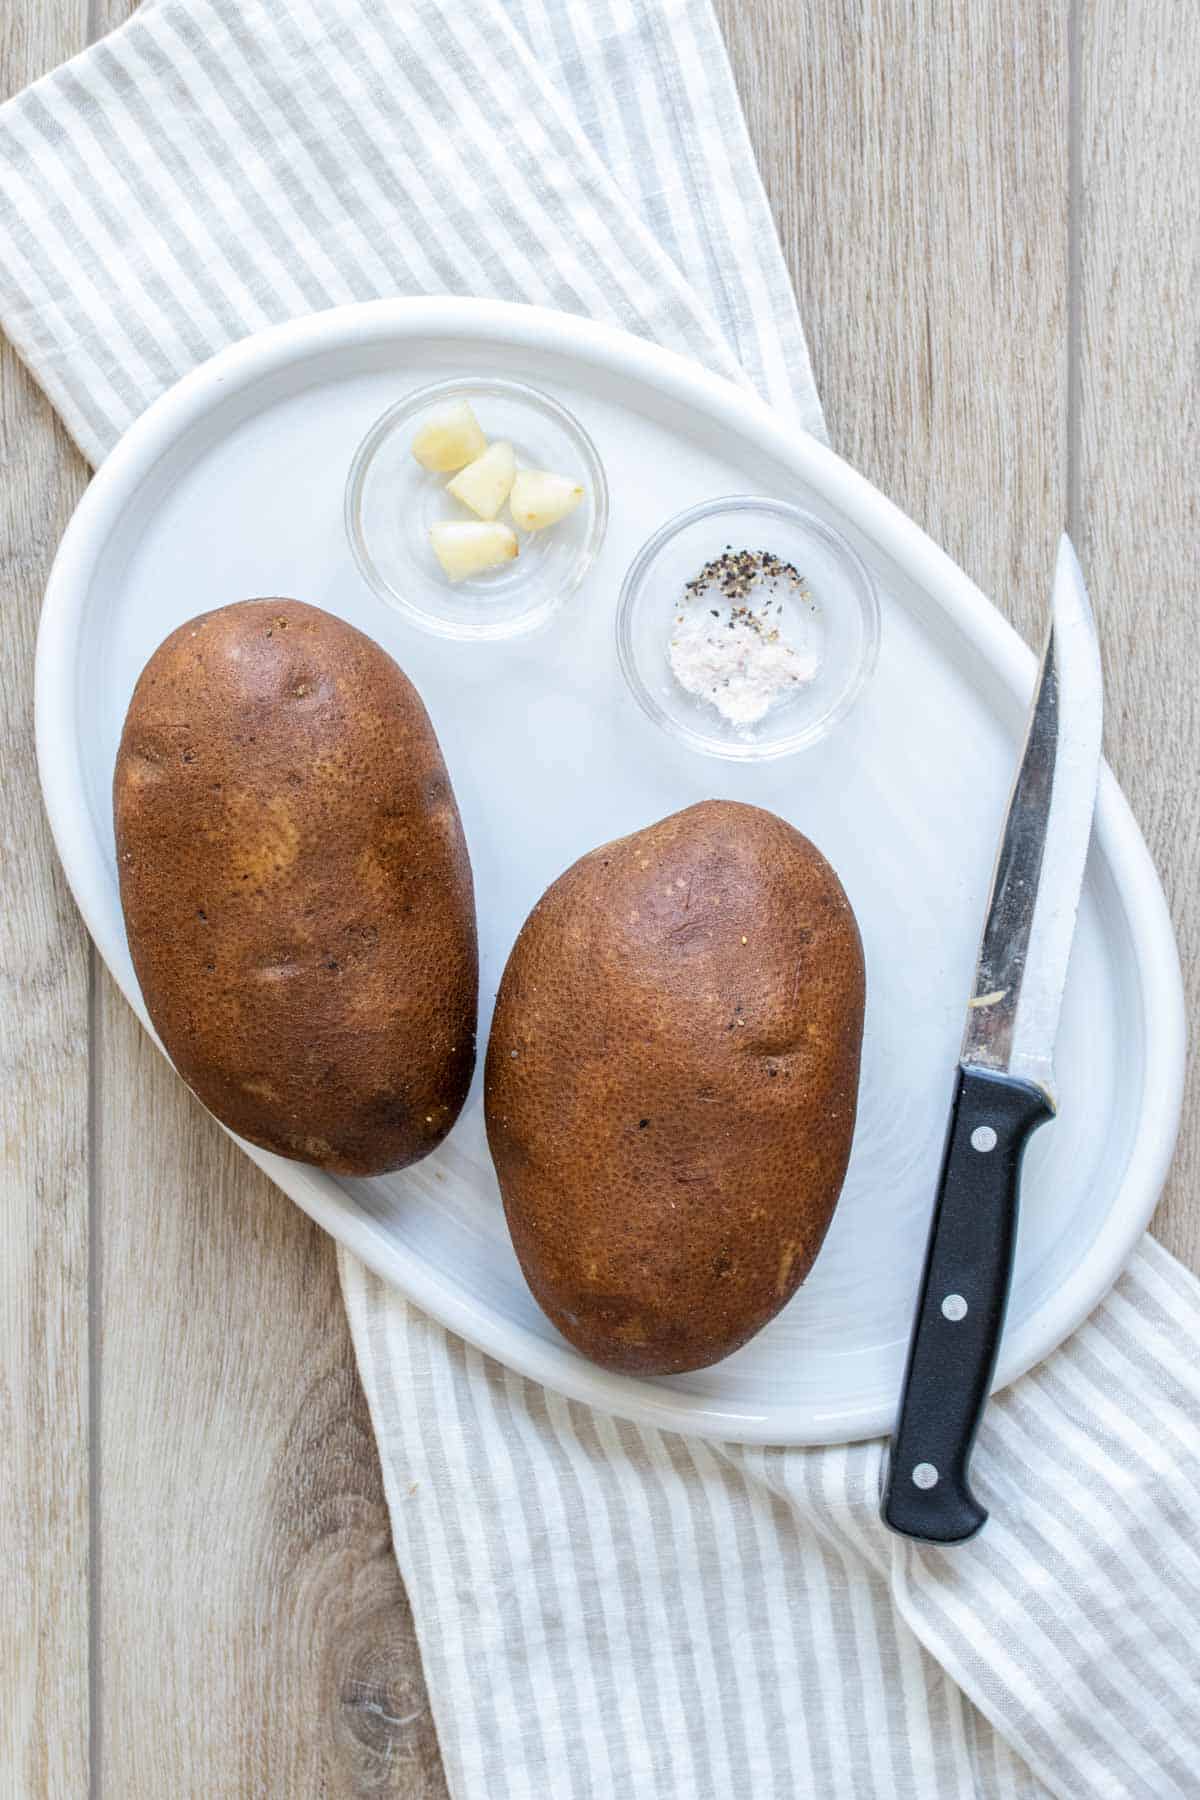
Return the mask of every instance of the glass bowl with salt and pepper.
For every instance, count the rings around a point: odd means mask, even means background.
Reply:
[[[822,520],[786,502],[748,495],[705,502],[668,521],[641,549],[627,572],[617,613],[617,642],[621,667],[634,698],[661,728],[698,751],[738,761],[768,760],[806,748],[827,734],[852,706],[874,669],[879,639],[879,604],[871,577],[850,543]]]

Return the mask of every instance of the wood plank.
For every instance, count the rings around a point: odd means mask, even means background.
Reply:
[[[1028,636],[1043,616],[1053,547],[1064,520],[1067,377],[1068,0],[1024,0],[999,8],[987,0],[826,0],[798,6],[791,0],[717,0],[736,76],[800,301],[833,445],[930,532]]]
[[[156,1800],[162,1793],[433,1797],[445,1792],[411,1622],[392,1550],[376,1450],[354,1364],[330,1241],[246,1160],[169,1071],[105,973],[100,988],[97,1227],[100,1234],[100,1512],[101,1792],[127,1800]]]
[[[98,970],[96,1217],[100,1335],[98,1493],[100,1526],[98,1792],[125,1800],[157,1800],[161,1794],[388,1796],[427,1800],[446,1792],[410,1614],[392,1552],[380,1470],[338,1287],[333,1243],[255,1170],[183,1088],[141,1030],[106,972]],[[128,0],[97,0],[93,25],[97,36],[129,13]]]
[[[1200,358],[1196,349],[1200,308],[1200,160],[1196,153],[1195,97],[1200,85],[1200,9],[1163,0],[1081,0],[1079,46],[1079,346],[1077,507],[1083,558],[1102,619],[1108,694],[1107,750],[1164,879],[1179,939],[1191,1020],[1200,1015],[1200,692],[1197,680],[1197,572],[1200,567],[1200,529],[1195,466],[1200,427]],[[1200,1273],[1200,1085],[1192,1068],[1179,1149],[1154,1230],[1168,1248]]]
[[[0,339],[0,815],[4,886],[0,926],[0,1199],[5,1223],[0,1267],[0,1591],[0,1794],[19,1800],[85,1794],[88,1783],[88,945],[54,855],[40,800],[33,754],[32,675],[35,635],[45,572],[86,476],[48,405],[8,346]],[[83,5],[8,0],[0,10],[0,100],[77,49],[84,40]]]

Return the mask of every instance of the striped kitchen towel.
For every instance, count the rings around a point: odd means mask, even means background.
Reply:
[[[463,1345],[342,1253],[342,1284],[382,1457],[397,1553],[410,1593],[451,1793],[467,1800],[893,1800],[1200,1797],[1200,1369],[1200,1286],[1149,1239],[1113,1292],[1072,1340],[991,1406],[975,1464],[992,1523],[971,1546],[943,1554],[889,1538],[877,1518],[882,1445],[768,1450],[705,1443],[626,1425],[545,1392]],[[809,431],[823,430],[803,336],[709,0],[150,0],[131,23],[0,109],[0,321],[93,462],[174,379],[229,342],[264,325],[349,300],[432,292],[523,299],[603,318],[683,351],[752,386]]]

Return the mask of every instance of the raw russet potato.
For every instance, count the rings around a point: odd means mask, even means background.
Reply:
[[[864,966],[855,917],[833,869],[807,839],[780,818],[752,806],[710,800],[585,855],[552,885],[525,923],[501,981],[487,1056],[485,1090],[488,1135],[515,1248],[534,1295],[558,1329],[586,1356],[611,1369],[656,1375],[703,1367],[734,1351],[772,1318],[803,1282],[825,1235],[844,1179],[854,1129],[864,1006]]]
[[[416,690],[379,645],[344,622],[293,599],[248,600],[194,618],[165,639],[140,676],[126,718],[114,775],[114,810],[121,897],[132,958],[151,1019],[180,1075],[220,1121],[258,1146],[338,1172],[362,1176],[405,1167],[432,1150],[450,1129],[466,1097],[476,1053],[477,949],[471,870],[455,798],[432,726]]]

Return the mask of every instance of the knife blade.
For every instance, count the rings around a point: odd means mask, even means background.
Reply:
[[[1049,626],[1022,752],[1000,840],[967,1016],[943,1159],[882,1502],[884,1523],[903,1535],[935,1543],[958,1543],[975,1535],[989,1516],[969,1487],[969,1458],[994,1374],[1011,1280],[1022,1159],[1029,1137],[1055,1113],[1054,1048],[1092,825],[1101,754],[1102,677],[1095,623],[1078,560],[1065,533],[1059,546]]]

